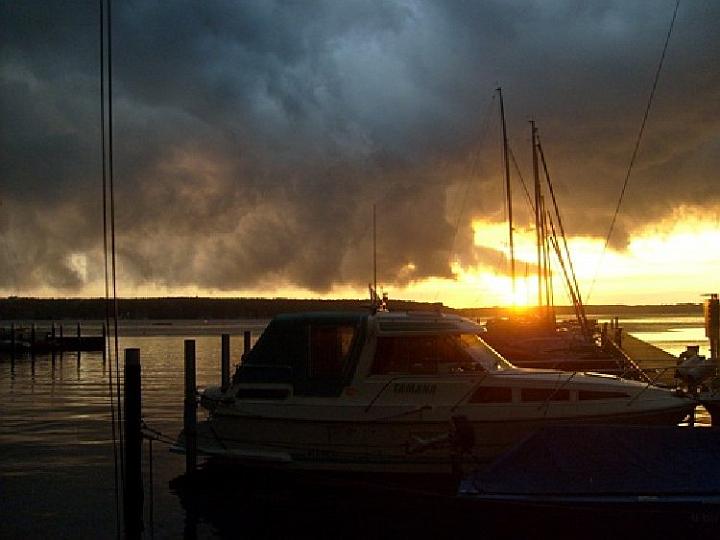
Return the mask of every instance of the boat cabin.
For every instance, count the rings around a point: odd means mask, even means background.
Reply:
[[[344,388],[352,384],[354,378],[408,375],[432,375],[473,372],[506,368],[510,365],[477,337],[481,327],[459,317],[433,313],[412,312],[402,313],[379,312],[375,314],[363,312],[281,314],[273,319],[236,372],[232,382],[240,384],[256,383],[291,385],[295,396],[339,397]]]

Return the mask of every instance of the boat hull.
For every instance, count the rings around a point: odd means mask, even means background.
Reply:
[[[231,459],[240,463],[302,470],[423,474],[450,474],[458,464],[482,466],[491,462],[512,446],[539,429],[548,425],[569,424],[678,425],[694,407],[684,403],[671,408],[589,416],[582,418],[568,416],[551,418],[486,420],[468,419],[475,439],[472,451],[461,455],[448,444],[435,447],[424,443],[441,438],[449,433],[451,427],[447,421],[415,419],[405,417],[384,421],[317,420],[217,414],[198,426],[198,449],[201,454]]]

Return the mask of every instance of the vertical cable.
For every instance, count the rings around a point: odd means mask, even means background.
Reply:
[[[116,377],[115,375],[117,412],[118,424],[122,427],[122,411],[120,393],[120,376],[118,330],[118,310],[116,266],[115,206],[114,193],[113,143],[112,76],[112,0],[107,0],[107,79],[108,119],[108,172],[109,182],[110,216],[111,262],[111,272],[113,307],[114,343]],[[121,485],[124,491],[124,438],[122,429],[119,429]]]
[[[117,427],[116,423],[115,402],[113,383],[112,350],[110,346],[110,336],[109,331],[110,323],[108,235],[107,188],[108,181],[107,172],[106,110],[105,105],[105,78],[106,74],[105,57],[105,17],[104,0],[99,0],[100,76],[100,85],[101,105],[100,110],[102,189],[103,245],[105,300],[105,327],[106,328],[104,345],[110,365],[108,371],[108,386],[111,417],[111,422],[114,474],[114,494],[116,513],[116,529],[117,537],[121,537],[121,516],[119,486]]]

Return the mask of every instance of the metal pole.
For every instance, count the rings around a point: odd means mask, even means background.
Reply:
[[[376,232],[376,206],[374,203],[373,208],[373,300],[374,308],[377,307],[377,255]]]
[[[125,474],[123,500],[125,534],[126,538],[139,538],[143,529],[143,492],[141,462],[141,376],[140,349],[125,349],[124,384],[124,432],[125,454]]]
[[[191,474],[196,470],[197,464],[197,450],[196,385],[195,340],[185,340],[184,344],[185,376],[184,420],[184,426],[186,453],[186,474]]]
[[[501,87],[497,88],[499,97],[502,126],[504,167],[508,215],[509,241],[509,250],[511,269],[512,295],[512,304],[514,305],[516,301],[515,293],[516,289],[515,263],[514,252],[513,223],[512,202],[509,162],[508,142],[507,135],[503,96]]]
[[[535,121],[531,120],[532,157],[535,193],[535,217],[536,239],[537,260],[538,314],[542,308],[543,303],[542,296],[542,275],[541,240],[540,202],[541,188],[539,178],[539,169],[537,148],[536,141],[537,136],[536,133]]]
[[[222,334],[221,339],[221,386],[223,391],[228,388],[230,379],[230,334]]]

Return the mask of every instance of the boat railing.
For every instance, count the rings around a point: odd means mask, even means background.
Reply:
[[[546,408],[546,413],[549,404],[558,392],[564,388],[579,372],[574,370],[562,383],[556,387],[553,391],[538,408],[538,410],[543,410],[541,409]]]
[[[390,385],[399,380],[410,378],[414,377],[411,375],[400,375],[391,378],[386,382],[371,400],[363,412],[368,412],[379,398]]]
[[[649,387],[654,385],[668,370],[675,369],[675,366],[668,366],[670,367],[660,368],[654,377],[650,378],[645,386],[630,399],[626,405],[629,406],[637,400]]]

